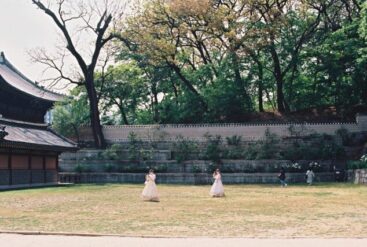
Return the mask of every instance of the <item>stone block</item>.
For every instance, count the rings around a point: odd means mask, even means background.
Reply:
[[[80,183],[135,183],[143,185],[145,178],[145,173],[82,173],[80,176]],[[224,184],[279,184],[278,173],[229,173],[227,174],[222,174],[222,179]],[[211,174],[205,173],[158,173],[156,182],[159,184],[189,184],[193,185],[198,184],[212,184],[213,180]],[[304,173],[287,173],[287,182],[291,184],[294,183],[305,183]],[[329,172],[330,173],[316,173],[316,182],[330,182],[334,181],[334,174]],[[60,176],[65,178],[68,181],[72,181],[72,179],[67,179],[67,176],[72,177],[76,175],[72,173],[60,173]]]

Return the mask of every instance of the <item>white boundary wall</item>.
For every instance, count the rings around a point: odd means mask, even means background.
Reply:
[[[219,135],[223,138],[236,135],[241,136],[243,141],[252,141],[261,140],[264,136],[264,134],[267,129],[272,133],[276,134],[281,137],[290,137],[291,135],[289,130],[291,126],[298,136],[306,136],[314,133],[334,135],[336,131],[342,128],[347,129],[350,133],[367,132],[367,115],[357,114],[355,122],[347,123],[312,123],[264,124],[195,124],[185,125],[181,124],[175,125],[130,125],[108,126],[103,126],[103,132],[108,142],[123,142],[128,141],[129,133],[134,132],[138,138],[148,141],[174,141],[179,136],[189,140],[204,141],[206,132],[214,136]],[[86,126],[80,128],[80,140],[85,141],[93,141],[93,136],[90,127]]]

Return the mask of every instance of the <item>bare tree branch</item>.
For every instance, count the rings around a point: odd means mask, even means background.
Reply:
[[[111,26],[116,29],[117,25],[113,25],[114,20],[114,14],[118,12],[118,17],[122,16],[122,9],[116,8],[109,1],[105,0],[101,9],[99,8],[100,2],[94,1],[94,5],[85,6],[84,1],[77,2],[79,8],[75,8],[75,1],[71,0],[59,0],[53,4],[44,5],[42,0],[32,0],[33,5],[34,4],[47,15],[51,18],[58,28],[66,42],[66,48],[78,64],[78,68],[81,72],[81,77],[76,79],[65,74],[65,62],[64,64],[65,52],[60,56],[58,64],[56,59],[45,52],[41,53],[36,60],[51,69],[57,72],[58,76],[49,79],[53,81],[53,86],[63,80],[75,84],[85,86],[89,101],[91,122],[96,146],[100,148],[105,147],[105,142],[100,121],[99,112],[99,97],[97,94],[95,86],[95,74],[101,58],[101,52],[109,42],[116,38],[114,34],[115,29],[109,32]],[[79,25],[79,31],[90,31],[94,34],[93,43],[90,57],[84,55],[82,49],[77,48],[79,33],[76,34],[72,33],[72,27],[67,24],[71,22],[81,23],[84,25]],[[102,71],[104,71],[109,61],[105,60],[102,62]],[[55,10],[51,10],[53,6],[57,6]],[[111,57],[106,55],[105,59],[109,59]],[[82,48],[85,48],[85,40]]]

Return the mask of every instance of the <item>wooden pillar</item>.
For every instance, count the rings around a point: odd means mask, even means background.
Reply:
[[[58,160],[59,154],[56,154],[56,169],[58,173],[59,169],[59,158]]]
[[[43,155],[42,158],[43,156],[43,165],[44,179],[44,183],[48,182],[47,181],[46,166],[46,156]]]
[[[57,179],[57,183],[59,183],[59,158],[58,160],[59,155],[57,152],[56,157],[56,171]]]
[[[28,169],[30,173],[29,180],[29,184],[32,184],[32,169],[31,165],[32,155],[28,155]]]
[[[9,178],[9,185],[12,185],[13,181],[11,180],[13,180],[12,175],[13,177],[12,170],[12,152],[13,151],[9,150],[8,157],[8,162]]]

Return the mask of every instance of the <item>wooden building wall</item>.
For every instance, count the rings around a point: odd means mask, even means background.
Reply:
[[[37,184],[48,183],[56,183],[58,180],[57,176],[58,166],[58,153],[46,152],[45,153],[32,151],[6,150],[0,150],[0,186],[7,185]]]

